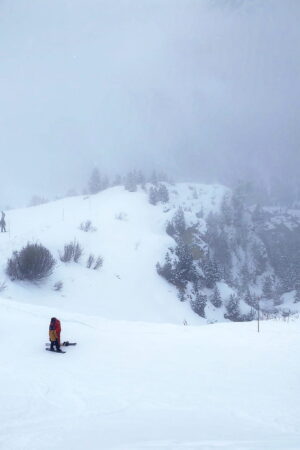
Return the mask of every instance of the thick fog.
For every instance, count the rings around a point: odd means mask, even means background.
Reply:
[[[299,131],[300,75],[300,2],[296,0],[115,0],[0,0],[0,97],[1,205],[26,203],[33,194],[51,197],[72,188],[82,191],[93,166],[108,174],[141,168],[146,171],[164,170],[175,179],[229,183],[238,178],[260,179],[273,177],[297,179],[300,165]]]

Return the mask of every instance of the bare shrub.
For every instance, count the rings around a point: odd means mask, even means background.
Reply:
[[[86,221],[81,223],[79,227],[80,230],[86,232],[93,232],[97,231],[97,228],[93,226],[91,220],[86,220]]]
[[[103,258],[100,256],[98,256],[96,260],[95,265],[93,267],[94,270],[96,270],[102,267],[103,265]]]
[[[74,258],[73,256],[74,262],[78,263],[79,260],[83,253],[83,249],[82,248],[79,244],[79,243],[76,242],[75,244],[74,253]]]
[[[75,240],[74,241],[67,244],[65,244],[63,253],[59,252],[60,260],[63,262],[69,262],[73,260],[73,261],[77,263],[82,255],[83,254],[83,250],[79,243]]]
[[[3,292],[7,287],[6,283],[4,282],[3,281],[0,285],[0,292]]]
[[[63,282],[61,281],[57,281],[53,286],[53,290],[57,291],[61,291],[63,287]]]
[[[117,220],[124,221],[128,220],[126,219],[128,218],[126,213],[122,212],[121,212],[117,214],[116,213],[115,218]]]
[[[86,267],[90,269],[91,268],[94,270],[96,270],[102,267],[103,263],[103,258],[100,256],[99,255],[95,261],[95,256],[92,254],[90,254],[87,260]]]
[[[87,268],[91,268],[91,267],[94,262],[95,258],[93,254],[90,254],[87,260],[86,266]]]
[[[7,275],[13,280],[20,280],[37,281],[48,277],[53,271],[55,264],[55,260],[49,250],[40,244],[32,244],[28,243],[20,252],[17,251],[13,252],[13,256],[9,259],[8,259],[6,271]]]

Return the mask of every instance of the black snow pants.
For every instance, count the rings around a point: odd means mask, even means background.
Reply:
[[[58,342],[58,340],[54,341],[51,341],[50,350],[53,351],[54,351],[54,346],[56,347],[56,351],[60,351],[60,346]]]

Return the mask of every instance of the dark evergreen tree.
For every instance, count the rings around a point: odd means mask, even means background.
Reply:
[[[125,179],[125,189],[129,191],[130,192],[136,192],[137,188],[137,177],[135,172],[134,171],[130,171],[127,175]]]
[[[273,297],[274,290],[273,281],[271,277],[269,275],[265,277],[262,290],[264,297],[268,299],[272,299]]]
[[[191,301],[191,306],[194,312],[200,316],[204,318],[205,318],[205,309],[207,302],[207,296],[203,294],[204,293],[197,291],[193,299]]]
[[[229,226],[231,226],[233,222],[233,210],[231,202],[231,197],[228,193],[226,194],[225,194],[222,200],[221,207],[221,221],[224,225]]]
[[[254,261],[255,269],[255,275],[259,276],[263,274],[264,273],[266,269],[267,259],[266,250],[263,244],[264,243],[260,243],[256,240],[252,246],[252,252]]]
[[[138,170],[137,174],[136,175],[137,184],[139,184],[143,189],[145,186],[145,177],[141,170]]]
[[[216,262],[207,255],[202,261],[201,260],[200,266],[202,270],[205,282],[206,287],[210,289],[214,288],[217,281],[220,281],[221,277],[220,271],[218,266]]]
[[[95,194],[99,192],[108,188],[109,186],[109,180],[107,176],[101,176],[99,170],[96,168],[94,168],[90,177],[88,184],[88,189],[90,194]]]
[[[188,246],[180,239],[176,248],[175,253],[177,257],[177,261],[175,265],[175,270],[174,277],[176,281],[177,285],[182,285],[186,286],[187,282],[194,280],[195,274],[193,266],[193,260],[192,255]]]
[[[175,232],[180,236],[182,236],[186,229],[186,225],[184,213],[182,207],[179,207],[174,216],[172,221],[175,229]]]
[[[158,262],[156,266],[158,274],[165,278],[167,281],[174,284],[175,280],[175,275],[174,277],[175,271],[173,268],[173,267],[169,252],[166,253],[164,264],[161,266]]]
[[[217,286],[215,286],[214,291],[211,297],[210,298],[211,303],[217,308],[221,307],[222,305],[222,301],[220,292]]]
[[[98,169],[96,168],[94,168],[91,174],[88,185],[90,195],[91,194],[95,194],[101,191],[102,187],[102,185],[100,173]]]
[[[166,233],[171,236],[174,237],[176,233],[176,232],[173,222],[171,221],[172,222],[168,222],[166,226]]]
[[[297,285],[296,290],[296,291],[294,299],[294,303],[296,303],[300,302],[300,285]]]
[[[230,320],[233,321],[240,321],[241,319],[241,317],[239,305],[239,300],[236,295],[232,294],[227,304],[226,305],[226,312],[224,315],[225,318]]]
[[[155,186],[157,186],[158,182],[158,177],[156,171],[154,170],[151,175],[150,179],[150,183],[151,183]]]
[[[243,298],[244,302],[250,306],[253,307],[255,306],[255,301],[248,287],[247,287]]]
[[[257,204],[254,209],[252,213],[252,220],[256,231],[262,231],[264,226],[267,215],[259,204]]]
[[[251,280],[250,281],[250,276],[249,269],[247,263],[246,263],[242,266],[240,275],[241,283],[243,290],[247,289],[249,285]]]
[[[169,200],[169,194],[168,190],[164,184],[159,184],[158,190],[157,191],[157,195],[158,201],[161,201],[163,203],[167,203]]]
[[[112,183],[112,186],[121,186],[123,184],[123,180],[121,176],[122,175],[117,174],[114,179]]]
[[[214,257],[219,266],[223,268],[224,272],[228,271],[232,266],[231,255],[228,243],[228,236],[227,234],[224,230],[219,233],[221,234],[216,235],[213,243],[211,246],[213,249],[214,253]]]
[[[157,191],[155,187],[151,186],[149,190],[149,195],[148,200],[149,198],[149,203],[153,205],[156,205],[158,201],[157,196]]]

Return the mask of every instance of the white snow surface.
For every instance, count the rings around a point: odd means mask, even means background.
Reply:
[[[179,302],[173,289],[156,274],[155,266],[173,240],[165,234],[165,221],[173,215],[177,196],[174,192],[167,212],[162,213],[165,207],[148,205],[145,192],[129,193],[118,187],[87,198],[80,197],[66,199],[36,207],[8,212],[10,232],[0,235],[1,263],[3,271],[11,251],[19,249],[29,241],[41,242],[56,256],[66,242],[76,237],[83,246],[86,255],[81,264],[60,264],[47,282],[37,285],[6,281],[8,287],[0,293],[1,340],[0,403],[0,449],[7,450],[111,450],[169,450],[222,449],[247,450],[300,449],[300,404],[299,321],[270,321],[261,323],[261,332],[257,334],[256,323],[222,323],[210,325],[193,314],[188,305]],[[52,316],[60,317],[62,325],[62,340],[78,341],[78,346],[66,348],[66,355],[45,352],[49,321]],[[202,193],[198,200],[189,199],[207,211],[213,194],[216,208],[224,188],[196,186]],[[105,265],[98,271],[86,270],[84,261],[90,252],[103,255]],[[86,234],[78,229],[79,223],[91,219],[97,231]],[[53,292],[52,285],[60,279],[65,283],[61,292]],[[186,184],[175,188],[188,198],[190,190]],[[127,215],[127,221],[114,218],[121,212]],[[182,325],[185,318],[189,326]]]

